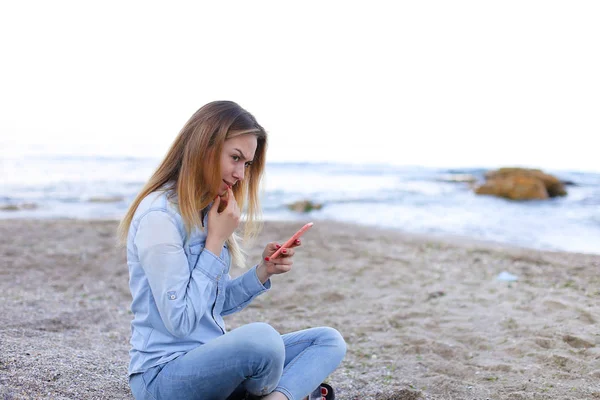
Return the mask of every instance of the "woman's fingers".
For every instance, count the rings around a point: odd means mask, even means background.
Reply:
[[[237,202],[234,195],[233,190],[231,187],[229,187],[228,192],[228,199],[230,199],[232,203],[236,206],[237,206]]]
[[[271,257],[281,246],[277,245],[274,247],[270,247],[269,245],[268,254],[265,261],[268,261],[277,260],[289,258],[293,257],[295,254],[295,250],[290,248],[283,248],[279,254],[276,258],[271,258]]]
[[[277,263],[273,262],[273,268],[276,269],[276,273],[283,272],[289,272],[291,269],[294,261],[281,259],[282,260],[276,259]]]
[[[291,257],[295,254],[295,250],[291,248],[284,248],[281,252],[281,256],[284,257]]]
[[[293,263],[292,258],[295,254],[295,250],[291,247],[296,247],[300,244],[297,240],[295,246],[291,246],[286,248],[281,249],[282,246],[276,242],[271,242],[267,244],[263,253],[264,261],[266,261],[268,265],[286,268],[278,271],[283,272],[287,272],[291,267]],[[280,249],[281,250],[276,258],[272,258],[272,255]]]
[[[296,239],[289,248],[297,247],[301,245],[301,241],[300,239]]]
[[[239,219],[240,215],[240,212],[239,207],[236,201],[231,188],[228,188],[227,202],[222,212],[223,213],[227,214],[237,219]]]
[[[279,274],[288,272],[292,269],[293,261],[292,255],[293,256],[295,252],[293,249],[284,248],[278,257],[273,259],[269,257],[276,251],[282,247],[276,242],[272,242],[268,243],[263,254],[266,263],[267,271],[271,274]]]
[[[213,206],[210,210],[209,213],[216,214],[218,211],[219,205],[220,207],[221,200],[219,196],[216,196],[214,200]]]
[[[293,263],[289,263],[291,264],[277,264],[276,268],[277,267],[281,272],[288,272],[291,270]]]

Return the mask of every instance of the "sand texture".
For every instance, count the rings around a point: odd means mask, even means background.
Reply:
[[[413,399],[600,399],[600,256],[527,250],[457,238],[434,238],[331,222],[318,222],[304,237],[291,273],[273,278],[273,290],[261,296],[243,312],[226,318],[229,329],[254,321],[268,322],[282,333],[314,326],[332,326],[340,331],[348,343],[348,353],[342,365],[329,379],[340,399],[408,400]],[[115,222],[57,220],[53,221],[0,220],[0,399],[132,399],[127,380],[130,323],[128,277],[124,250],[115,246]],[[302,223],[268,222],[256,244],[249,249],[250,259],[257,260],[266,241],[287,239]],[[497,277],[503,270],[519,277],[517,282],[498,281]],[[234,275],[244,272],[236,267]]]

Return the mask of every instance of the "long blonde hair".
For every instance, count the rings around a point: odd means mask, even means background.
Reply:
[[[243,226],[244,240],[256,237],[262,228],[259,195],[261,179],[264,171],[267,143],[267,134],[252,115],[232,101],[215,101],[205,105],[195,112],[179,133],[162,162],[130,206],[118,228],[118,238],[121,245],[126,244],[129,228],[136,210],[143,199],[149,194],[158,190],[168,190],[176,195],[178,206],[188,234],[195,228],[203,229],[201,211],[209,205],[216,195],[221,182],[220,158],[224,143],[227,139],[244,134],[254,134],[257,139],[257,147],[253,161],[246,173],[244,180],[237,183],[232,189],[237,203],[246,216]],[[227,241],[233,264],[239,266],[245,266],[245,256],[239,244],[239,238],[235,232]]]

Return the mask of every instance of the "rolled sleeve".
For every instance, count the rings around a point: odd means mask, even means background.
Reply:
[[[256,270],[257,266],[255,266],[242,275],[228,282],[226,289],[226,300],[221,315],[228,315],[234,313],[243,309],[250,304],[255,297],[268,290],[271,288],[271,283],[270,279],[266,281],[264,285],[259,280]]]
[[[227,270],[227,266],[224,260],[217,256],[208,249],[204,248],[201,252],[199,256],[198,261],[196,264],[195,269],[200,271],[213,280],[216,281],[220,279],[222,274]]]

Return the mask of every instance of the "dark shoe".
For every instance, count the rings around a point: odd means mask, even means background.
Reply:
[[[323,383],[320,385],[321,389],[321,393],[325,400],[334,400],[335,398],[335,393],[333,388],[329,384]]]
[[[309,396],[309,400],[334,400],[335,398],[335,394],[333,388],[329,385],[325,383],[321,383],[319,387],[314,390]]]

